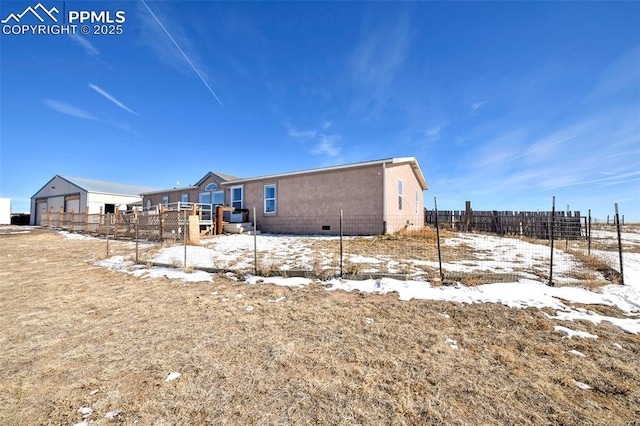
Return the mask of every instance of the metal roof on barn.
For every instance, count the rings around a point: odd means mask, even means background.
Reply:
[[[64,176],[58,175],[59,177],[84,190],[88,192],[110,194],[127,195],[138,196],[142,193],[157,190],[155,188],[144,186],[128,184],[103,181],[85,178]]]

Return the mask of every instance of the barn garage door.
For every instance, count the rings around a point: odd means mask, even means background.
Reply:
[[[42,216],[43,210],[48,211],[48,206],[47,199],[37,199],[36,202],[35,220],[34,224],[37,225],[41,225]]]
[[[80,195],[78,194],[76,195],[65,196],[65,202],[64,211],[67,212],[72,212],[79,213],[80,211]]]

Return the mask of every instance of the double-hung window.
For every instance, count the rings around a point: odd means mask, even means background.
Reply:
[[[231,206],[237,209],[239,209],[243,208],[243,187],[241,186],[231,187]]]
[[[276,184],[269,184],[264,186],[264,205],[263,212],[266,214],[276,214],[277,205]]]

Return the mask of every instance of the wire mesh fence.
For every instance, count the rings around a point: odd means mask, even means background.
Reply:
[[[472,285],[530,279],[554,285],[601,285],[605,283],[624,283],[621,259],[623,250],[638,250],[636,245],[624,246],[618,237],[620,225],[592,224],[590,218],[577,215],[566,216],[549,214],[523,222],[501,222],[494,214],[489,221],[480,217],[464,230],[446,221],[437,228],[405,217],[389,218],[384,223],[380,216],[346,215],[341,212],[310,217],[286,216],[236,225],[231,233],[212,236],[201,236],[207,230],[185,210],[174,211],[122,212],[101,215],[65,213],[52,213],[43,216],[42,225],[117,239],[161,243],[159,252],[156,245],[151,255],[147,244],[141,249],[136,243],[135,256],[136,261],[186,268],[240,274],[306,276],[324,279],[335,277],[362,279],[384,277]],[[372,233],[371,229],[384,229],[393,221],[394,228],[402,230],[392,234]],[[290,232],[273,233],[276,229]]]

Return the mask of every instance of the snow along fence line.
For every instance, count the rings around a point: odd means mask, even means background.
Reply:
[[[202,237],[198,244],[190,244],[186,237],[190,230],[188,216],[179,212],[164,216],[139,214],[137,222],[108,215],[97,225],[106,231],[107,249],[109,240],[115,238],[135,241],[135,262],[218,272],[232,272],[239,275],[245,274],[316,277],[322,279],[337,277],[360,279],[388,277],[436,282],[474,285],[495,282],[512,282],[525,279],[562,285],[600,286],[609,283],[622,283],[621,274],[615,267],[618,254],[610,249],[617,247],[615,232],[594,233],[590,247],[585,238],[557,241],[552,250],[550,241],[518,236],[499,236],[482,233],[464,233],[441,230],[439,245],[435,227],[426,226],[417,230],[370,236],[356,234],[359,228],[373,217],[337,215],[336,226],[324,231],[316,225],[326,220],[326,215],[310,218],[280,217],[291,222],[302,235],[248,233],[243,230],[261,229],[259,223],[237,228],[240,233]],[[624,233],[638,238],[625,238],[625,249],[633,251],[640,247],[640,229],[638,234],[631,232]],[[138,241],[162,241],[160,246],[137,245]]]

